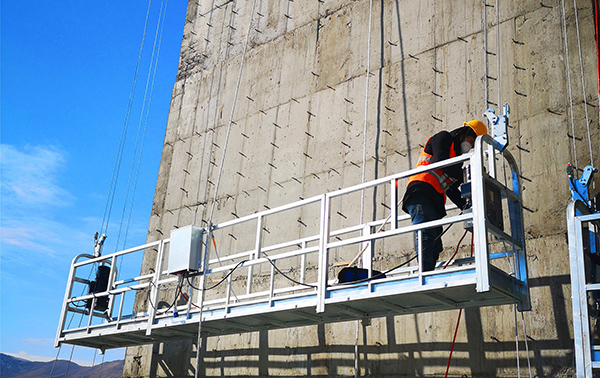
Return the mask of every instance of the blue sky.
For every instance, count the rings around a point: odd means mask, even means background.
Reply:
[[[53,345],[71,259],[81,253],[93,253],[93,233],[100,231],[121,135],[125,120],[148,8],[148,1],[122,1],[100,2],[65,0],[61,1],[1,1],[1,48],[0,199],[0,352],[32,359],[54,359],[57,352]],[[157,69],[148,116],[147,127],[126,247],[144,244],[146,236],[173,84],[175,80],[187,4],[185,0],[152,0],[137,83],[104,253],[123,249],[124,237],[115,245],[124,208],[126,224],[131,198],[124,199],[131,167],[138,167],[134,155],[138,126],[147,124],[141,112],[161,6],[167,7]],[[73,360],[92,362],[95,350],[76,347]],[[124,348],[107,352],[106,361],[123,358]],[[62,348],[59,358],[68,359],[72,348],[67,345]]]

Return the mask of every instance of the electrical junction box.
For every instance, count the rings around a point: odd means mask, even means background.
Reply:
[[[198,271],[201,265],[200,261],[201,257],[201,245],[202,229],[191,225],[170,231],[170,243],[168,259],[167,272],[170,274],[176,274],[182,272]]]

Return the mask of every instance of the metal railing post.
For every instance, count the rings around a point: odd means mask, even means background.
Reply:
[[[567,211],[568,243],[570,264],[572,299],[573,321],[574,351],[576,367],[576,378],[592,378],[592,365],[589,326],[588,306],[587,297],[585,271],[583,240],[582,223],[577,217],[577,202],[570,202]]]
[[[150,284],[150,293],[149,302],[147,308],[148,320],[147,322],[146,335],[151,335],[152,329],[155,319],[158,308],[158,296],[159,290],[158,283],[160,279],[162,273],[164,252],[165,244],[164,240],[161,240],[158,246],[157,260],[155,266],[155,271],[154,276]]]
[[[398,190],[398,179],[392,179],[390,187],[390,198],[391,204],[390,202],[391,214],[391,229],[394,230],[398,228]]]
[[[316,310],[317,313],[321,313],[325,311],[325,300],[327,288],[328,270],[328,248],[330,219],[330,199],[327,195],[323,195],[321,201],[320,233],[319,244],[318,289],[318,298]]]
[[[71,297],[72,293],[73,285],[74,287],[76,269],[75,266],[79,259],[85,257],[91,259],[95,257],[88,254],[81,254],[73,258],[69,273],[69,276],[65,292],[65,294],[57,331],[57,336],[55,340],[55,347],[61,346],[60,345],[59,339],[63,333],[66,322],[66,318],[69,310],[69,306],[68,302]]]
[[[257,224],[255,244],[255,250],[253,256],[253,260],[260,258],[261,249],[262,245],[262,240],[263,216],[257,216]],[[249,295],[252,290],[252,283],[253,269],[254,265],[250,265],[248,268],[247,286],[247,290],[246,294]]]
[[[490,291],[489,272],[488,239],[486,223],[484,193],[484,181],[487,174],[484,169],[484,155],[483,140],[485,136],[479,136],[475,143],[475,150],[470,160],[471,168],[472,201],[473,217],[473,238],[477,283],[476,288],[477,292]],[[488,148],[489,157],[491,165],[493,165],[494,154]]]

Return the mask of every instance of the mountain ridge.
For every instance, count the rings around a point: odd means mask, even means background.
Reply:
[[[5,378],[29,378],[50,377],[50,373],[52,372],[52,378],[65,378],[68,369],[68,378],[95,378],[99,377],[106,378],[120,378],[122,375],[124,360],[110,361],[97,365],[88,367],[64,360],[57,360],[53,373],[52,370],[55,361],[43,362],[36,362],[0,353],[0,377]]]

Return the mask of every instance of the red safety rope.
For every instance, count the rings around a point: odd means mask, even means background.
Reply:
[[[598,19],[598,1],[594,1],[595,25],[596,46],[597,56],[598,81],[598,102],[599,116],[600,114],[600,42]],[[600,129],[600,116],[599,118],[599,131]]]
[[[450,352],[446,370],[445,374],[445,378],[447,378],[454,348],[458,329],[463,309],[461,307],[458,317],[454,334]],[[450,261],[454,258],[457,253],[461,243],[465,236],[468,231],[465,231],[465,232],[458,243],[454,255],[451,257],[443,268],[444,269],[449,265]],[[472,233],[471,246],[471,258],[473,255],[473,235]]]

